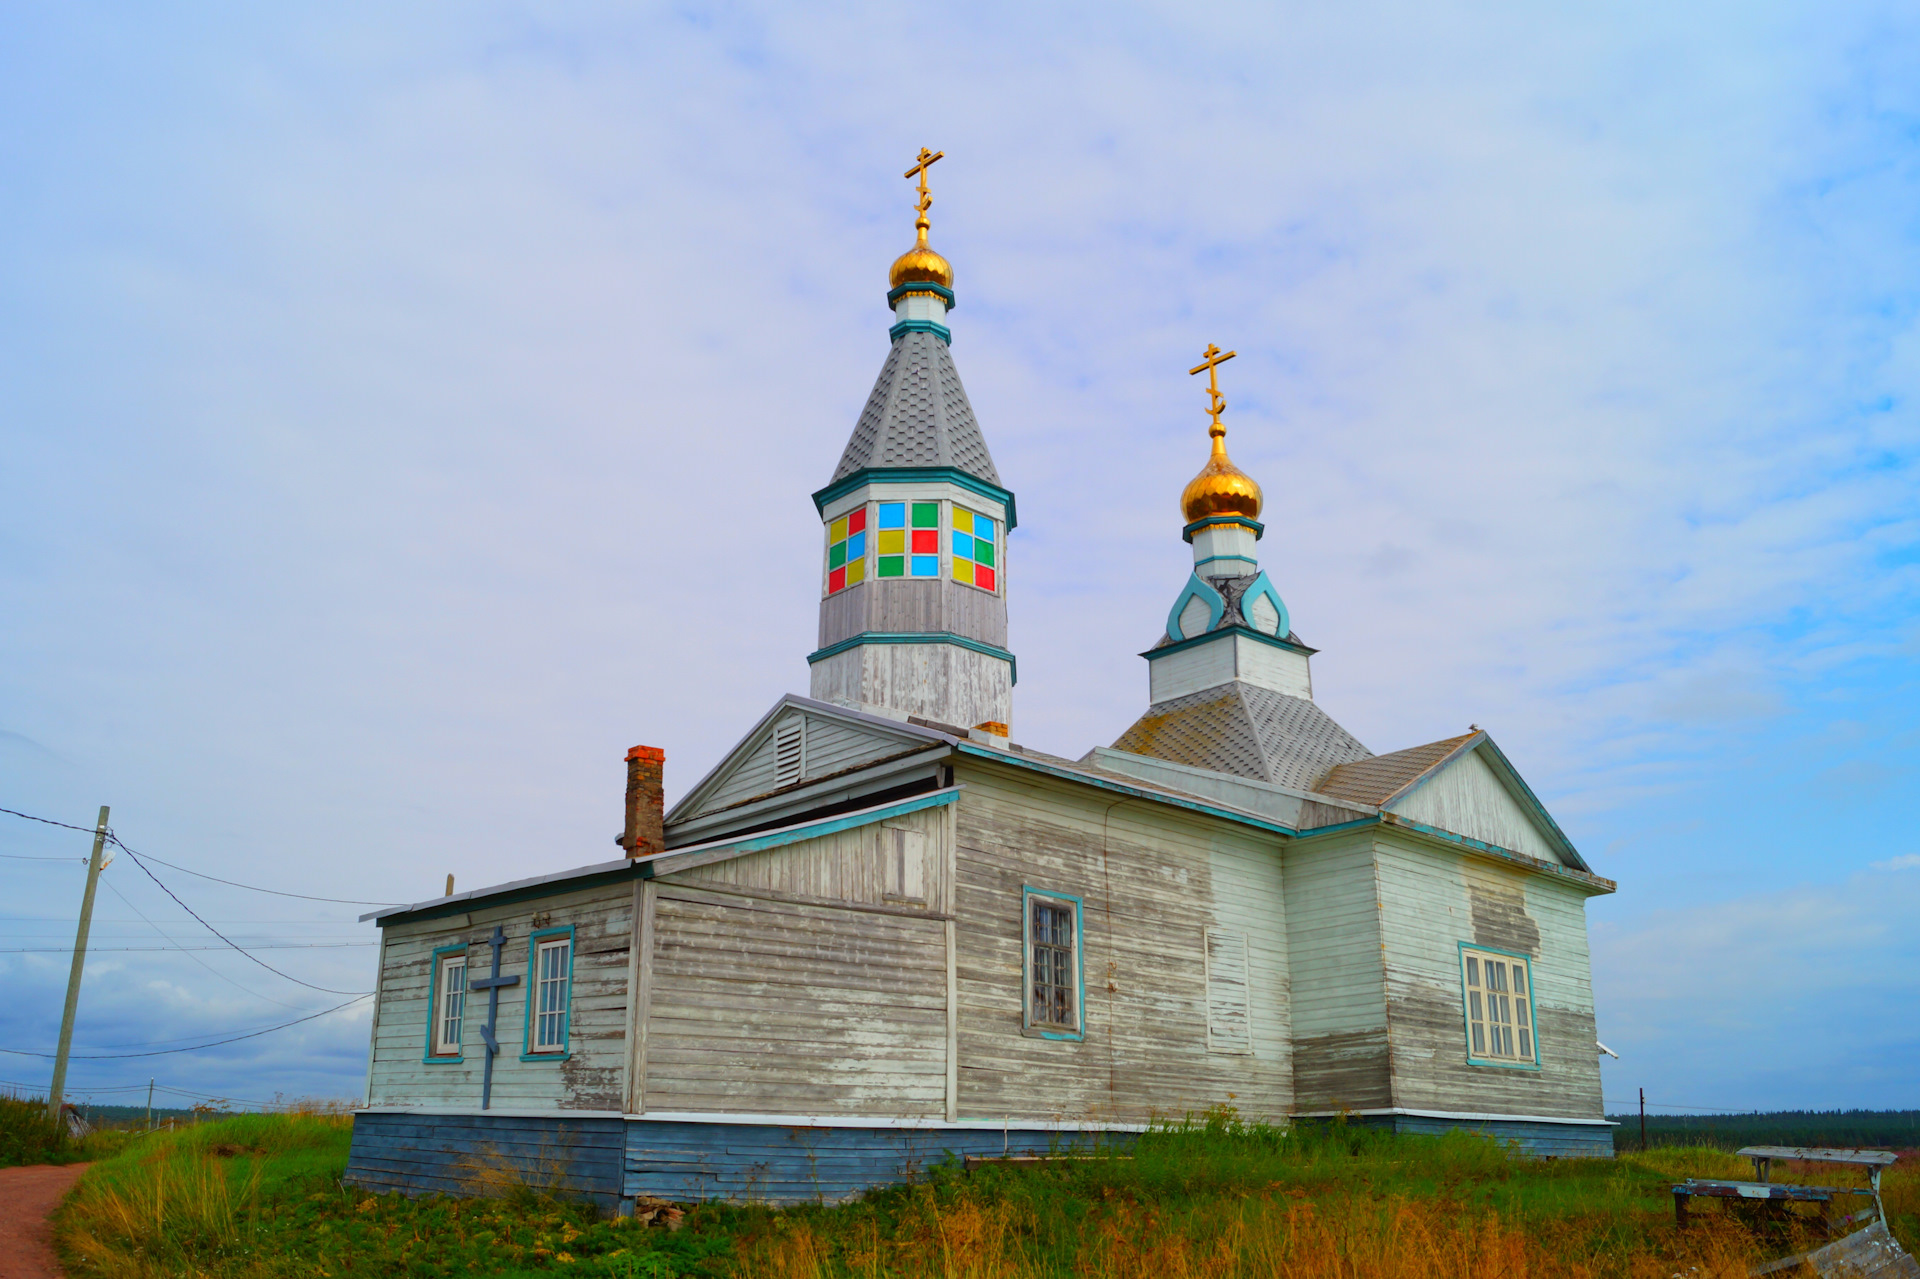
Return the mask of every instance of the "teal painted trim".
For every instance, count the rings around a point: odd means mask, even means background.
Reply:
[[[998,502],[1003,507],[1008,531],[1018,526],[1015,496],[1012,492],[956,468],[948,467],[926,467],[922,468],[866,468],[811,494],[817,510],[823,512],[827,504],[865,484],[885,482],[900,482],[945,481]]]
[[[457,953],[465,955],[470,949],[466,942],[433,949],[431,961],[426,1039],[423,1060],[425,1064],[455,1064],[463,1061],[463,1053],[438,1054],[434,1052],[439,1015],[438,1000],[438,982],[442,967],[443,957]],[[465,1010],[463,1005],[461,1023],[461,1037],[464,1038]]]
[[[1600,893],[1613,893],[1618,885],[1588,871],[1578,870],[1539,859],[1518,852],[1404,818],[1394,813],[1391,825],[1493,856],[1529,869],[1562,877],[1592,888]]]
[[[1190,638],[1181,630],[1179,618],[1190,598],[1199,598],[1207,606],[1209,614],[1205,632],[1209,634],[1225,615],[1225,601],[1220,592],[1198,574],[1197,570],[1190,574],[1188,582],[1176,599],[1168,615],[1166,634],[1169,639],[1177,643]]]
[[[941,298],[949,310],[957,308],[957,302],[954,292],[950,289],[931,282],[909,282],[890,289],[887,295],[887,302],[890,307],[897,305],[900,298],[914,294],[932,294]]]
[[[1028,958],[1032,953],[1030,900],[1036,896],[1046,900],[1072,903],[1075,923],[1076,1015],[1077,1030],[1073,1032],[1051,1031],[1034,1026],[1031,1020],[1032,997],[1031,970],[1027,963],[1022,963],[1022,983],[1023,1029],[1040,1038],[1058,1041],[1084,1042],[1086,1026],[1084,963],[1084,909],[1082,899],[1078,896],[1046,890],[1023,884],[1022,912],[1023,948]]]
[[[1277,637],[1285,637],[1291,633],[1290,612],[1265,571],[1261,571],[1253,584],[1243,593],[1240,603],[1242,617],[1248,617],[1249,602],[1260,595],[1265,595],[1276,608],[1278,615]]]
[[[633,864],[612,870],[504,892],[497,895],[465,897],[445,905],[426,908],[416,912],[399,912],[382,917],[375,922],[382,928],[400,922],[417,922],[470,913],[482,902],[489,908],[544,898],[560,893],[577,891],[630,880],[640,874]]]
[[[1201,567],[1211,563],[1231,561],[1248,565],[1250,569],[1257,569],[1257,561],[1247,556],[1211,556],[1196,561],[1195,566],[1196,571]]]
[[[1518,787],[1535,814],[1547,826],[1563,852],[1572,859],[1574,867],[1589,874],[1594,873],[1522,776],[1483,729],[1482,734],[1485,740],[1481,744],[1492,751],[1500,767],[1497,771],[1504,771]]]
[[[1380,825],[1381,819],[1376,816],[1362,818],[1321,827],[1305,829],[1298,832],[1298,838],[1303,840],[1343,832],[1368,826]]]
[[[1212,516],[1186,525],[1183,530],[1183,539],[1190,544],[1195,533],[1208,527],[1219,525],[1238,525],[1249,529],[1254,532],[1257,541],[1264,535],[1264,525],[1258,521],[1242,516]]]
[[[1175,807],[1289,837],[1300,833],[1294,828],[1246,813],[1230,810],[1165,792],[1149,791],[1112,780],[1049,765],[1014,752],[960,741],[954,749],[963,754],[1040,773],[1062,780],[1090,786],[1143,801]]]
[[[851,814],[767,834],[690,850],[669,851],[641,864],[642,878],[655,878],[654,862],[671,862],[677,857],[710,853],[724,850],[736,855],[765,851],[793,843],[837,833],[931,808],[953,804],[959,797],[959,789],[955,788],[917,797],[892,805],[861,813]],[[670,867],[665,873],[674,873]]]
[[[882,632],[865,632],[815,651],[806,658],[810,665],[865,644],[950,644],[1006,661],[1011,669],[1011,684],[1017,686],[1017,659],[1011,652],[983,642],[949,632],[902,633]]]
[[[1464,1036],[1468,1065],[1520,1070],[1540,1071],[1540,1040],[1530,955],[1462,941],[1457,943],[1461,984]],[[1472,1045],[1471,1020],[1468,1011],[1468,992],[1465,980],[1465,952],[1469,949],[1496,954],[1521,961],[1526,966],[1528,1028],[1533,1048],[1532,1063],[1525,1062],[1479,1058],[1473,1056]]]
[[[913,332],[926,332],[934,335],[951,346],[952,337],[950,329],[946,326],[928,320],[906,320],[897,322],[889,328],[890,341],[898,341],[903,335]]]
[[[1310,655],[1318,651],[1310,647],[1297,644],[1238,625],[1232,625],[1199,636],[1154,648],[1138,654],[1151,662],[1189,648],[1229,635],[1240,635],[1295,653]]]
[[[574,992],[573,970],[577,953],[573,925],[533,930],[529,936],[529,960],[527,970],[527,1011],[523,1034],[522,1061],[557,1062],[568,1060],[571,1055],[570,1024],[571,1005]],[[564,935],[568,941],[568,962],[565,1006],[562,1011],[562,1050],[557,1052],[534,1052],[535,1016],[534,1007],[539,981],[537,961],[540,942]]]

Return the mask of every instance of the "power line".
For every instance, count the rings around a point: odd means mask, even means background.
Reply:
[[[165,946],[145,945],[91,945],[87,948],[89,954],[109,952],[219,951],[225,947],[205,944],[174,944]],[[249,949],[330,949],[378,946],[378,941],[354,941],[349,942],[293,943],[254,943]],[[73,947],[16,947],[12,948],[0,948],[0,953],[70,954]]]
[[[268,1028],[202,1044],[176,1048],[137,1052],[97,1054],[71,1054],[72,1060],[97,1060],[147,1057],[197,1051],[257,1037],[322,1017],[371,998],[372,994],[368,992],[332,1008]],[[0,1047],[0,1052],[16,1055],[47,1059],[51,1059],[54,1054]]]
[[[91,835],[96,833],[96,828],[78,826],[39,817],[9,809],[0,808],[0,813],[80,832]]]
[[[257,992],[218,970],[189,952],[188,958],[219,979],[251,996],[282,1007],[298,1011],[297,1006]],[[109,890],[165,940],[184,951],[184,946],[158,925],[149,919],[109,881],[104,881]]]
[[[0,854],[0,858],[19,860],[49,861],[68,862],[77,861],[83,864],[87,862],[88,858],[70,857],[60,857],[8,854]]]
[[[192,916],[217,937],[235,950],[263,968],[299,985],[325,993],[346,994],[356,994],[318,986],[287,974],[268,964],[233,942],[190,908],[148,868],[140,856],[118,839],[114,837],[113,842],[124,851],[144,873],[184,910]]]

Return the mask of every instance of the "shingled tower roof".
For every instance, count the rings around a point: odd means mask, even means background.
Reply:
[[[1313,702],[1237,680],[1155,704],[1114,743],[1112,748],[1303,790],[1313,790],[1334,768],[1370,758],[1371,753]]]
[[[830,484],[870,469],[915,468],[954,468],[1000,488],[1001,483],[948,348],[948,342],[931,331],[902,331],[895,340]]]

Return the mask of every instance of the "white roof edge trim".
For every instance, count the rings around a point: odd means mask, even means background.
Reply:
[[[895,811],[952,802],[965,787],[957,785],[877,806],[754,833],[671,850],[642,859],[620,859],[481,888],[450,896],[390,908],[360,916],[358,923],[488,898],[527,888],[630,869],[648,866],[693,854],[708,853],[728,847],[771,840],[790,842],[807,837],[803,831],[832,825],[842,830],[883,818]],[[743,855],[761,848],[742,849]]]
[[[380,1104],[356,1108],[352,1113],[448,1116],[496,1116],[505,1118],[618,1119],[633,1122],[675,1122],[797,1127],[853,1128],[900,1128],[926,1130],[978,1131],[1119,1132],[1139,1133],[1150,1131],[1153,1125],[1134,1122],[1070,1122],[1001,1118],[962,1119],[953,1121],[935,1118],[759,1113],[652,1111],[647,1112],[540,1110],[463,1107],[412,1106]]]
[[[1359,1116],[1399,1116],[1480,1122],[1499,1121],[1591,1126],[1620,1126],[1616,1121],[1545,1116],[1468,1112],[1452,1112],[1392,1107],[1341,1111],[1295,1112],[1291,1117],[1296,1119],[1333,1118],[1343,1114]]]

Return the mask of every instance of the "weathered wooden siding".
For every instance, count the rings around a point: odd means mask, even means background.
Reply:
[[[1138,1121],[1232,1102],[1248,1117],[1283,1120],[1291,1103],[1287,925],[1277,842],[1252,831],[983,764],[967,763],[956,771],[966,787],[956,809],[957,1075],[959,1117],[1070,1121]],[[1050,1040],[1023,1033],[1022,886],[1080,897],[1084,903],[1085,1037],[1083,1041]],[[1206,929],[1230,930],[1247,939],[1250,1052],[1209,1052]]]
[[[1527,1155],[1538,1158],[1612,1157],[1614,1153],[1613,1127],[1609,1125],[1580,1125],[1533,1121],[1497,1120],[1467,1120],[1426,1116],[1357,1116],[1349,1122],[1401,1133],[1424,1135],[1439,1135],[1457,1128],[1480,1133],[1501,1143],[1516,1146]]]
[[[1593,1119],[1603,1115],[1583,892],[1550,876],[1518,871],[1382,830],[1375,838],[1394,1086],[1393,1107]],[[1458,948],[1461,941],[1531,956],[1541,1069],[1468,1065]]]
[[[810,694],[815,700],[886,706],[910,714],[966,728],[984,722],[1008,722],[1011,716],[1011,666],[1006,660],[952,644],[935,642],[862,644],[812,664],[810,675]]]
[[[764,889],[737,886],[721,891],[673,877],[657,880],[644,1098],[647,1110],[939,1117],[945,1110],[947,1037],[945,931],[944,920],[904,906],[860,909],[776,899]],[[833,866],[834,857],[800,844],[768,854],[760,879],[777,882],[790,878],[782,861],[799,865],[791,879],[825,888],[838,876],[861,893],[883,885],[885,871],[874,849],[870,867]]]
[[[1391,1106],[1391,1095],[1379,910],[1375,889],[1371,832],[1364,830],[1322,837],[1290,846],[1284,855],[1294,1037],[1293,1079],[1296,1110],[1303,1113]]]
[[[458,1196],[499,1195],[520,1184],[559,1195],[588,1197],[605,1209],[614,1208],[622,1191],[627,1122],[619,1118],[541,1118],[522,1116],[373,1113],[355,1115],[345,1182],[373,1191]]]
[[[621,1110],[624,1086],[628,959],[633,897],[629,885],[622,884],[556,894],[550,898],[475,909],[470,914],[394,924],[387,927],[368,1095],[369,1105],[479,1106],[485,1050],[478,1032],[486,1017],[487,996],[470,992],[463,1024],[464,1055],[459,1062],[424,1062],[433,949],[468,942],[470,976],[489,973],[492,949],[484,944],[497,923],[506,931],[501,973],[521,975],[521,984],[501,991],[497,1035],[502,1049],[494,1063],[491,1105],[497,1109]],[[521,1061],[526,1029],[528,938],[537,915],[543,923],[575,927],[569,1055],[565,1061]]]
[[[1092,1150],[1132,1141],[1128,1134],[1064,1133],[1015,1126],[982,1128],[835,1127],[634,1120],[627,1129],[625,1193],[685,1202],[724,1200],[782,1205],[844,1202],[874,1186],[916,1180],[934,1166],[972,1155],[1027,1155]]]
[[[1002,648],[1008,643],[1005,595],[990,593],[947,580],[884,579],[871,576],[865,581],[821,602],[818,642],[822,648],[864,632],[951,632]]]
[[[664,877],[658,882],[760,890],[818,904],[896,905],[921,906],[937,914],[951,909],[949,815],[942,805],[776,849],[717,862]]]
[[[1555,864],[1562,861],[1527,810],[1511,795],[1477,751],[1460,758],[1390,808],[1403,817]]]

